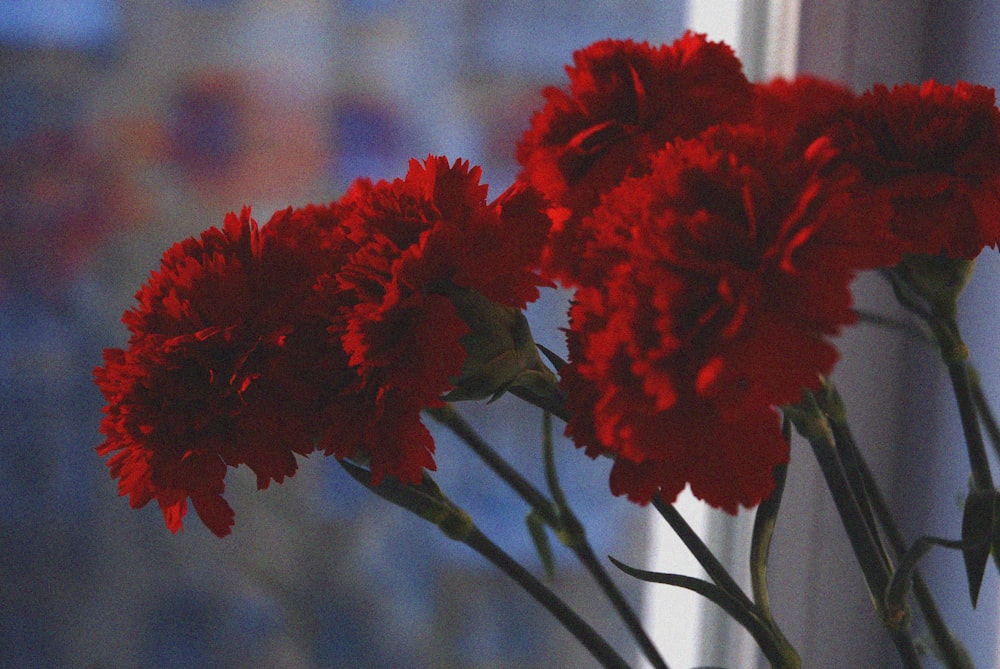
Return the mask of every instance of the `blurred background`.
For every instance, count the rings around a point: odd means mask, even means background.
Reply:
[[[131,511],[95,451],[103,401],[91,378],[105,348],[126,344],[120,317],[170,244],[222,223],[225,213],[249,204],[262,222],[278,208],[337,199],[354,177],[402,177],[409,159],[440,153],[480,165],[495,197],[516,175],[514,148],[547,84],[563,85],[573,50],[609,36],[669,44],[689,26],[734,44],[751,79],[807,71],[865,90],[874,82],[964,81],[1000,85],[1000,2],[993,0],[544,0],[516,4],[491,0],[0,0],[0,668],[472,668],[589,668],[597,665],[546,612],[463,545],[364,491],[329,458],[306,458],[294,478],[259,492],[246,468],[229,471],[226,494],[237,514],[233,536],[218,540],[191,513],[183,533],[170,535],[155,504]],[[946,375],[932,350],[859,326],[838,342],[844,354],[836,374],[857,431],[908,535],[956,536],[968,471]],[[777,619],[810,667],[896,667],[899,663],[877,622],[836,516],[808,449],[796,442],[772,557],[771,596]],[[608,494],[607,469],[560,440],[556,457],[571,503],[585,521],[597,554],[668,571],[699,572],[650,514]],[[763,666],[747,635],[695,597],[664,588],[643,592],[632,578],[616,578],[636,606],[644,610],[672,666]],[[542,572],[523,521],[527,509],[460,445],[438,433],[438,483],[504,548],[537,573]],[[935,550],[923,564],[946,615],[981,667],[998,666],[998,579],[989,568],[977,611],[970,607],[959,554]],[[962,302],[963,327],[989,397],[1000,397],[1000,359],[996,354],[1000,256],[988,250]],[[460,407],[502,453],[541,488],[540,414],[503,398],[493,406]],[[555,587],[632,660],[630,641],[569,555],[557,545]],[[744,567],[750,513],[734,519],[682,498],[685,512],[726,562]],[[561,353],[567,296],[550,291],[528,311],[537,341]],[[866,276],[856,285],[859,305],[891,314],[893,297]]]
[[[227,495],[238,515],[234,535],[220,541],[190,513],[182,533],[170,535],[156,504],[131,511],[96,453],[103,400],[90,378],[104,347],[123,346],[128,338],[119,318],[169,245],[221,222],[226,212],[251,204],[260,222],[280,207],[335,200],[355,177],[390,178],[404,175],[409,158],[440,154],[482,165],[493,198],[513,182],[515,144],[548,84],[563,85],[571,51],[608,36],[669,43],[681,34],[685,21],[683,1],[642,0],[509,3],[480,0],[390,1],[384,0],[4,0],[0,13],[0,667],[172,668],[283,667],[587,667],[594,662],[548,614],[468,549],[368,493],[321,455],[305,460],[294,478],[259,493],[245,468],[228,472]],[[541,571],[524,526],[525,508],[459,445],[440,435],[437,481],[493,538],[537,573]],[[607,469],[561,441],[558,456],[564,483],[601,556],[610,553],[634,565],[643,562],[645,513],[607,492]],[[490,408],[469,407],[469,416],[506,456],[541,486],[540,415],[502,401]],[[592,620],[611,619],[572,559],[557,545],[556,587]],[[538,341],[560,351],[565,297],[551,293],[531,311]],[[637,606],[640,592],[634,579],[619,579]],[[631,646],[612,624],[607,636],[621,648]]]

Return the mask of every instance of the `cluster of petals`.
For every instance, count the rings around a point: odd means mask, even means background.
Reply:
[[[310,328],[308,312],[315,276],[342,261],[351,243],[339,231],[329,209],[314,208],[280,211],[261,229],[248,210],[227,216],[223,225],[176,244],[164,254],[160,268],[136,294],[138,305],[123,315],[131,335],[126,349],[108,348],[94,376],[107,401],[101,429],[106,438],[97,453],[107,456],[111,475],[119,480],[119,491],[136,509],[156,499],[172,532],[180,529],[189,498],[202,521],[218,536],[228,535],[235,514],[222,496],[227,466],[247,465],[256,475],[258,487],[265,488],[271,480],[279,482],[296,471],[296,455],[312,452],[318,412],[337,385],[345,383],[343,367],[330,362],[338,357],[336,342],[327,341],[325,326],[315,318]]]
[[[479,183],[481,171],[465,162],[430,156],[424,163],[412,160],[406,178],[372,183],[366,180],[357,181],[340,202],[345,211],[343,223],[358,249],[337,274],[322,278],[318,293],[331,317],[331,327],[342,330],[343,347],[360,380],[354,392],[363,409],[365,429],[361,446],[338,440],[324,447],[339,457],[353,456],[357,450],[368,454],[375,484],[387,473],[405,482],[420,482],[423,468],[433,469],[433,439],[419,419],[421,408],[437,406],[462,372],[467,355],[462,340],[475,324],[475,314],[464,313],[464,294],[470,290],[496,304],[520,308],[537,298],[541,281],[535,269],[550,226],[540,196],[529,189],[515,187],[487,205],[487,187]]]
[[[517,147],[522,179],[550,197],[553,232],[543,263],[546,275],[576,290],[567,336],[571,362],[561,373],[572,415],[567,431],[590,455],[613,454],[612,491],[643,503],[660,493],[668,501],[689,484],[695,495],[730,511],[760,502],[772,489],[772,469],[789,456],[775,407],[795,401],[833,368],[838,353],[829,338],[854,321],[849,285],[859,270],[897,265],[907,253],[972,257],[998,240],[999,215],[1000,116],[991,90],[966,84],[881,87],[859,96],[842,86],[811,76],[750,85],[729,48],[689,33],[668,48],[613,41],[599,42],[575,54],[568,91],[546,89],[546,103]]]
[[[126,348],[108,349],[94,376],[107,402],[99,451],[133,507],[157,501],[172,532],[180,529],[189,502],[214,534],[228,534],[235,514],[223,498],[227,468],[247,465],[261,488],[295,473],[297,457],[315,451],[367,463],[376,484],[385,476],[415,484],[434,466],[434,443],[419,414],[448,398],[477,398],[503,392],[524,350],[521,309],[554,281],[576,290],[567,335],[570,364],[560,371],[571,416],[567,431],[590,456],[612,453],[611,490],[644,504],[658,494],[669,501],[688,484],[696,496],[731,512],[760,503],[773,489],[773,468],[789,458],[775,407],[794,402],[833,368],[839,354],[829,339],[854,320],[849,286],[858,270],[895,266],[907,253],[970,259],[1000,239],[1000,116],[992,89],[968,84],[876,87],[862,95],[813,76],[751,85],[730,47],[689,32],[668,47],[609,39],[575,52],[567,89],[551,87],[516,150],[523,171],[513,186],[490,203],[478,167],[436,156],[411,163],[405,177],[391,181],[359,180],[334,204],[283,210],[259,227],[248,210],[169,249],[123,319],[131,334]]]
[[[860,166],[869,185],[889,193],[895,213],[891,230],[908,244],[910,253],[934,256],[941,254],[954,258],[974,259],[987,245],[995,247],[1000,236],[1000,117],[993,89],[961,82],[951,87],[931,80],[920,85],[876,86],[858,98],[848,119],[828,130],[830,135],[856,165]]]
[[[828,338],[854,319],[849,288],[855,268],[869,266],[898,251],[886,236],[884,245],[871,243],[871,215],[887,208],[876,200],[862,202],[849,192],[857,173],[848,167],[835,168],[836,154],[819,144],[797,161],[785,160],[786,135],[750,125],[715,127],[697,139],[673,142],[653,158],[649,175],[624,180],[591,215],[599,234],[588,247],[587,258],[600,267],[601,280],[581,282],[571,309],[570,369],[564,380],[573,414],[568,431],[592,456],[607,450],[617,455],[611,478],[612,491],[643,503],[658,493],[671,500],[689,483],[695,495],[729,511],[759,503],[773,487],[772,469],[789,457],[775,406],[797,401],[803,388],[817,387],[820,375],[831,371],[838,354]]]
[[[279,211],[260,228],[247,210],[227,216],[224,225],[173,246],[136,296],[138,305],[122,317],[131,334],[127,348],[108,349],[94,376],[107,401],[101,429],[106,438],[98,450],[134,508],[156,499],[172,532],[180,529],[189,498],[204,524],[218,536],[229,534],[235,514],[223,497],[227,468],[248,465],[261,489],[296,472],[296,457],[316,450],[369,463],[375,483],[388,474],[408,482],[421,481],[424,468],[434,468],[433,443],[418,416],[423,408],[437,404],[459,374],[466,356],[460,340],[471,330],[449,296],[456,291],[477,291],[486,299],[519,308],[536,297],[540,280],[534,269],[549,228],[539,195],[517,187],[489,205],[479,172],[464,162],[431,157],[424,163],[413,162],[405,179],[377,184],[359,180],[338,203]]]
[[[553,205],[554,232],[547,253],[549,270],[567,278],[581,271],[578,259],[579,243],[591,233],[585,220],[586,214],[626,176],[637,176],[648,170],[648,159],[674,138],[691,138],[714,124],[746,120],[752,112],[752,88],[730,46],[706,40],[706,36],[689,32],[669,46],[652,47],[648,44],[616,40],[601,41],[574,53],[574,66],[566,68],[570,81],[568,90],[551,87],[545,90],[546,105],[535,116],[518,146],[517,157],[524,169],[521,178],[543,193]]]
[[[800,75],[792,79],[777,78],[770,81],[754,84],[752,124],[785,133],[787,138],[786,154],[793,157],[804,153],[816,139],[830,134],[832,128],[839,124],[847,122],[857,101],[855,93],[845,86],[810,75]]]

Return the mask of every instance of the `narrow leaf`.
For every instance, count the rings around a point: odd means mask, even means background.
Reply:
[[[909,592],[913,576],[919,562],[933,546],[939,543],[928,537],[922,537],[902,556],[893,574],[884,597],[886,609],[891,615],[905,611],[905,599]]]
[[[647,582],[660,583],[686,589],[697,593],[708,599],[720,607],[749,632],[769,659],[784,657],[785,651],[782,642],[778,639],[769,623],[761,618],[756,610],[747,607],[739,600],[714,583],[697,578],[679,574],[661,573],[638,569],[624,564],[612,557],[608,556],[613,564],[628,575]],[[787,666],[783,664],[771,662],[773,666]],[[789,648],[788,652],[794,654],[794,650]]]
[[[617,567],[627,574],[642,581],[670,585],[693,591],[703,596],[722,608],[737,620],[754,617],[753,613],[743,607],[741,603],[716,584],[694,577],[677,574],[653,572],[629,566],[617,560],[613,557],[608,556],[609,560]]]
[[[963,513],[962,532],[963,554],[972,605],[976,607],[979,593],[989,557],[992,539],[996,522],[997,495],[995,490],[975,490],[970,493],[966,500]]]

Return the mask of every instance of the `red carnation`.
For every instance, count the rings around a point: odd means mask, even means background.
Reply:
[[[548,103],[535,117],[517,148],[517,159],[524,168],[521,177],[540,191],[556,206],[568,209],[557,222],[552,250],[555,266],[575,265],[573,241],[585,236],[574,228],[598,204],[600,195],[611,190],[627,175],[640,175],[648,170],[648,157],[676,138],[690,138],[718,122],[746,120],[751,112],[751,89],[739,61],[727,45],[707,41],[704,35],[688,33],[669,46],[651,47],[646,43],[612,40],[600,41],[574,54],[574,66],[566,68],[570,81],[568,92],[551,86],[543,91]]]
[[[509,343],[502,328],[494,329],[504,309],[515,311],[536,298],[542,281],[534,271],[549,228],[540,195],[518,186],[491,204],[486,203],[487,187],[479,184],[481,170],[459,160],[450,166],[446,158],[430,156],[423,164],[413,160],[405,178],[387,182],[358,181],[339,203],[348,213],[343,220],[358,248],[336,274],[322,279],[320,290],[331,316],[331,331],[339,333],[359,382],[349,391],[359,408],[360,443],[327,440],[324,447],[341,458],[367,454],[375,483],[387,474],[406,482],[420,482],[423,468],[434,469],[432,438],[420,421],[421,409],[440,405],[442,396],[464,378],[476,379],[477,391],[463,396],[488,396],[501,390],[532,362],[509,365]],[[491,378],[484,381],[481,366],[499,359],[486,370]]]
[[[107,403],[101,429],[107,438],[98,450],[119,482],[119,490],[135,508],[157,499],[171,531],[180,530],[189,497],[203,522],[218,536],[229,534],[234,512],[222,497],[227,466],[247,465],[255,472],[260,489],[296,472],[295,455],[312,452],[318,412],[332,401],[335,390],[344,383],[344,366],[322,362],[344,357],[337,342],[326,335],[323,323],[306,315],[316,275],[336,265],[351,244],[336,227],[336,213],[322,208],[279,212],[261,231],[246,208],[239,217],[229,214],[222,229],[215,228],[173,246],[164,256],[160,267],[136,295],[139,304],[122,317],[131,332],[128,348],[105,350],[105,365],[94,372]]]
[[[564,384],[573,413],[568,432],[591,455],[608,450],[618,456],[611,477],[613,491],[645,504],[658,491],[669,501],[689,482],[695,495],[729,511],[759,503],[773,488],[771,471],[789,456],[773,406],[798,401],[803,387],[817,387],[820,375],[831,371],[838,354],[827,338],[854,319],[849,288],[855,270],[898,261],[900,254],[888,234],[878,232],[890,213],[875,201],[860,202],[850,190],[855,176],[821,140],[800,158],[789,158],[786,134],[748,126],[714,128],[697,140],[675,142],[653,158],[648,176],[627,179],[606,197],[589,222],[596,234],[585,245],[575,302],[571,310],[570,367],[564,371]]]
[[[911,253],[972,259],[986,246],[995,246],[1000,238],[1000,116],[992,89],[960,82],[952,87],[928,81],[923,84],[898,86],[890,90],[880,84],[859,98],[851,123],[842,124],[834,137],[861,168],[867,180],[890,195],[896,212],[892,230],[909,243]]]
[[[850,89],[841,85],[808,75],[801,75],[791,80],[778,78],[766,83],[754,84],[754,125],[789,133],[788,152],[803,152],[818,138],[825,135],[830,127],[853,114],[856,97]]]

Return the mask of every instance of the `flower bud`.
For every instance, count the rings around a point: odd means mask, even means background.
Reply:
[[[514,384],[529,380],[538,375],[552,375],[542,362],[525,317],[519,309],[494,302],[471,288],[451,287],[446,293],[456,308],[459,315],[471,330],[459,340],[467,355],[459,376],[452,380],[453,389],[442,398],[448,401],[475,400],[486,399],[495,400]]]
[[[897,274],[911,288],[924,299],[936,315],[953,319],[957,311],[957,301],[959,296],[971,277],[975,267],[975,260],[937,256],[911,254],[905,256],[895,270]]]

